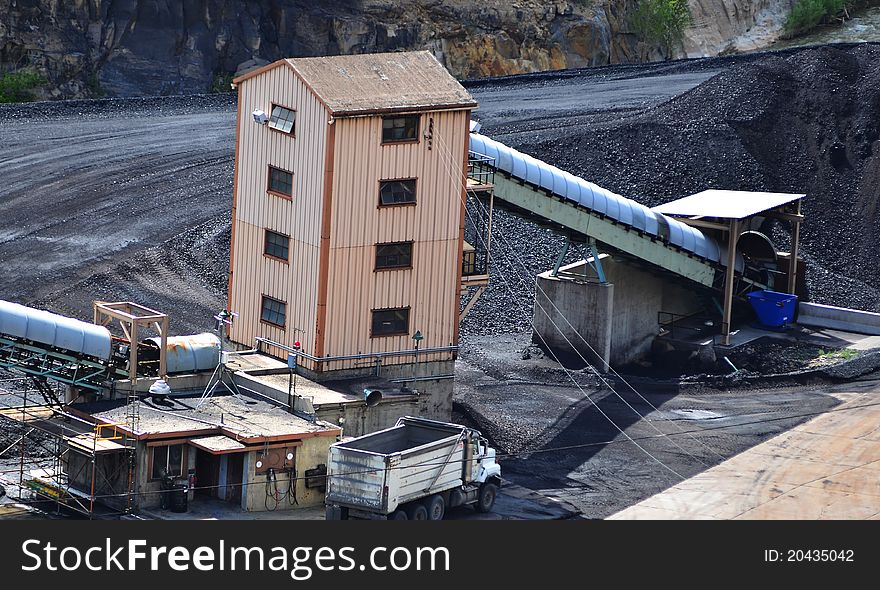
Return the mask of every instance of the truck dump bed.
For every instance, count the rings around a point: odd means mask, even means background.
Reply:
[[[466,427],[416,418],[404,417],[394,427],[331,446],[328,473],[327,502],[382,513],[389,513],[405,502],[462,485],[470,480],[473,472],[473,448],[471,441],[475,433]]]

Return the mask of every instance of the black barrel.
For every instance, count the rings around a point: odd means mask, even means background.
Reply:
[[[188,511],[188,488],[187,484],[175,484],[170,492],[170,511],[177,513],[184,513]]]

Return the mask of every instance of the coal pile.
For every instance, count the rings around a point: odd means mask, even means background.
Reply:
[[[775,55],[732,65],[692,90],[654,107],[626,111],[574,115],[563,121],[527,121],[484,127],[484,132],[520,150],[651,207],[710,188],[805,193],[802,252],[809,264],[808,283],[812,301],[880,312],[880,45],[866,44],[854,46],[828,46]],[[464,324],[463,334],[487,334],[528,329],[534,284],[516,259],[523,257],[530,269],[540,273],[552,267],[564,239],[546,233],[525,221],[499,216],[498,230],[504,231],[509,247],[496,241],[494,283]],[[780,251],[789,249],[787,230],[780,224],[765,224],[761,229],[771,235]],[[503,276],[511,283],[522,281],[514,296],[506,289]]]

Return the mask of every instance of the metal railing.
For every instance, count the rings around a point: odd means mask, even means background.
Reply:
[[[483,248],[475,248],[474,250],[464,252],[462,260],[462,275],[466,277],[473,276],[480,276],[488,274],[488,252]]]
[[[305,352],[303,350],[294,348],[262,337],[256,337],[257,350],[261,344],[278,348],[296,356],[316,363],[324,363],[355,360],[380,359],[389,357],[410,356],[444,353],[456,353],[460,347],[453,346],[412,349],[394,351],[318,357]]]
[[[468,168],[468,178],[481,185],[491,185],[494,183],[495,167],[495,159],[485,155],[470,151],[469,150]]]
[[[670,312],[659,311],[658,314],[658,323],[662,335],[668,335],[671,339],[676,339],[676,331],[679,337],[683,337],[682,332],[686,332],[690,336],[700,336],[717,330],[717,326],[713,325],[709,326],[704,323],[697,323],[701,318],[705,317],[703,313],[687,314],[678,314]]]

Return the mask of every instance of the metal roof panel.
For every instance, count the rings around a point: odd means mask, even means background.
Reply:
[[[744,219],[798,200],[804,198],[804,194],[773,193],[763,192],[737,191],[711,189],[652,208],[654,211],[668,215],[694,217],[710,217],[726,219]]]

